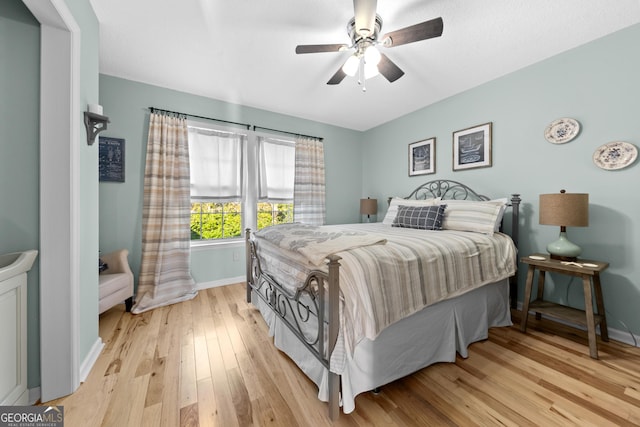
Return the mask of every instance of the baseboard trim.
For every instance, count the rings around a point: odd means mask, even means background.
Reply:
[[[634,342],[631,336],[631,333],[627,331],[623,331],[615,329],[608,327],[609,338],[616,341],[640,348],[640,343]]]
[[[239,283],[247,281],[245,276],[237,276],[235,277],[222,279],[214,281],[204,282],[200,282],[196,284],[196,290],[202,290]]]
[[[41,391],[40,386],[28,389],[28,399],[29,405],[34,405],[40,401],[41,393]]]
[[[91,349],[85,358],[80,367],[80,381],[81,383],[85,381],[98,358],[104,346],[102,339],[99,336],[94,343]]]
[[[99,336],[81,365],[79,374],[81,383],[85,381],[104,347],[104,344]],[[31,406],[39,402],[41,398],[41,389],[40,386],[28,389],[28,401]]]

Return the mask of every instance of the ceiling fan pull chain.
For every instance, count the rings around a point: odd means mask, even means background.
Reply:
[[[366,93],[366,80],[364,74],[364,56],[361,56],[358,71],[358,84],[363,86],[362,87],[362,91]]]

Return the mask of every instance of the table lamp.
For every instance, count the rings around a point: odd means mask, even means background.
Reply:
[[[370,215],[374,215],[377,214],[378,207],[377,206],[377,199],[366,198],[368,199],[360,199],[360,215],[367,215],[367,222],[370,222]]]
[[[588,194],[584,193],[567,193],[563,188],[560,193],[550,194],[541,194],[539,197],[539,223],[545,225],[551,225],[560,226],[560,234],[558,240],[549,244],[547,248],[551,258],[566,261],[576,261],[582,250],[579,246],[568,240],[566,231],[566,227],[583,227],[588,226]]]

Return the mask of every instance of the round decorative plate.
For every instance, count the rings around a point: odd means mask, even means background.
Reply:
[[[599,167],[606,170],[615,170],[624,168],[632,164],[636,159],[638,155],[638,150],[634,145],[627,142],[611,142],[598,147],[593,154],[593,162]]]
[[[544,133],[545,138],[550,142],[556,144],[560,144],[568,142],[575,138],[579,132],[580,128],[580,124],[575,119],[569,118],[561,118],[550,123],[545,130]]]

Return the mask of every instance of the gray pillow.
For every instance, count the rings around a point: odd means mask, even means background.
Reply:
[[[443,217],[446,205],[420,206],[408,206],[400,205],[398,208],[398,213],[392,224],[393,227],[398,227],[431,230],[441,230]]]

